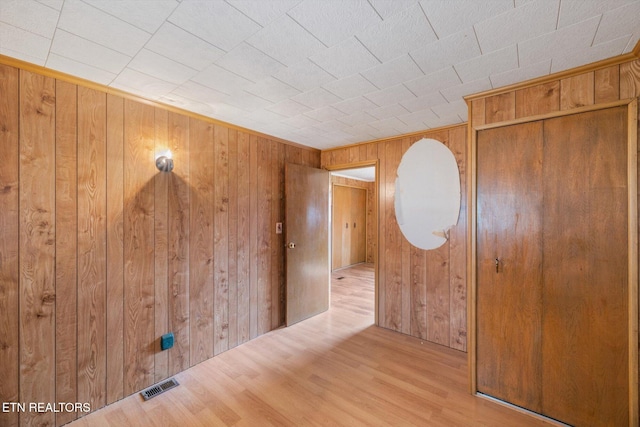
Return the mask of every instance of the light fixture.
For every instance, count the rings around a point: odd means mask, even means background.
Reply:
[[[164,172],[170,172],[174,169],[174,164],[170,150],[167,150],[166,152],[159,155],[156,159],[156,166],[159,171]]]

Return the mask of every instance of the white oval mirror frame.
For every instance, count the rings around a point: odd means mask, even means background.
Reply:
[[[460,179],[458,166],[454,155],[444,144],[434,139],[424,138],[415,143],[404,153],[397,171],[395,186],[395,211],[398,224],[405,238],[412,244],[421,249],[436,249],[447,241],[450,228],[457,224],[460,207]]]

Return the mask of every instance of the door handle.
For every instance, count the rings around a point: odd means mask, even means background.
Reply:
[[[290,249],[294,249],[296,245],[295,244],[294,242],[290,242],[285,246]]]

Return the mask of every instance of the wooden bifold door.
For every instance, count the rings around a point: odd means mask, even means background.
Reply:
[[[367,189],[333,184],[332,221],[332,270],[334,270],[366,261],[366,207]]]
[[[477,391],[569,424],[578,426],[629,425],[629,242],[627,105],[479,131],[477,135],[476,239],[477,243],[476,368]]]

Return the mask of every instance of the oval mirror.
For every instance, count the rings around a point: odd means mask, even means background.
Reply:
[[[436,249],[447,241],[450,228],[457,224],[460,207],[460,181],[458,165],[452,152],[442,143],[433,139],[423,138],[415,143],[404,153],[397,171],[395,186],[395,211],[398,224],[404,236],[411,244],[422,249]]]

